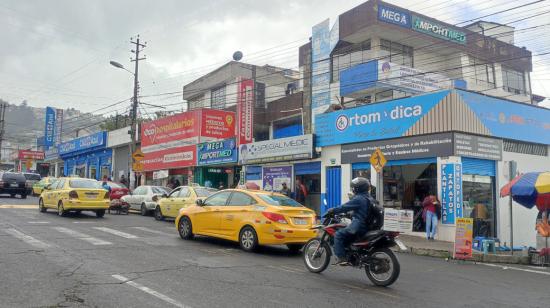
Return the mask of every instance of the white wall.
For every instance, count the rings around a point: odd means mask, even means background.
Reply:
[[[497,179],[497,213],[498,217],[497,226],[497,231],[501,242],[505,242],[509,243],[510,239],[510,220],[509,201],[508,197],[504,198],[500,198],[499,194],[500,188],[506,184],[508,180],[504,175],[505,161],[516,160],[519,173],[542,171],[546,171],[550,170],[550,157],[546,157],[508,152],[503,152],[503,161],[498,162]],[[538,212],[536,208],[528,209],[514,202],[512,205],[514,242],[514,246],[523,245],[536,247],[536,239],[535,222]]]

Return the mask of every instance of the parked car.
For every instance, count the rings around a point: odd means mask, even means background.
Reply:
[[[46,212],[48,208],[57,209],[58,215],[65,216],[68,212],[73,211],[79,212],[84,211],[94,211],[97,217],[103,217],[106,211],[109,207],[110,200],[109,193],[101,186],[101,182],[92,179],[74,178],[60,178],[55,180],[46,186],[39,199],[39,208],[40,212]]]
[[[244,251],[253,251],[260,245],[286,245],[290,250],[297,251],[316,234],[312,227],[315,222],[315,212],[303,206],[294,200],[281,194],[263,191],[258,191],[234,189],[229,189],[215,193],[204,200],[198,199],[194,205],[180,209],[179,214],[175,221],[176,228],[183,239],[190,239],[195,235],[202,235],[220,238],[238,242]]]
[[[26,179],[27,185],[27,194],[32,194],[33,185],[38,182],[42,179],[41,175],[36,173],[23,173]]]
[[[44,177],[39,181],[33,184],[32,189],[32,194],[36,196],[39,196],[42,192],[45,186],[53,182],[56,178],[54,177]]]
[[[158,186],[144,185],[136,188],[134,191],[127,195],[122,197],[121,201],[126,203],[129,205],[130,209],[139,210],[142,216],[144,216],[155,210],[157,203],[153,198],[156,197],[157,201],[162,196],[169,193],[170,189],[166,187]]]
[[[28,196],[28,191],[26,179],[23,173],[7,172],[0,172],[0,194],[9,194],[13,198],[18,194],[23,200]]]
[[[158,202],[158,204],[155,209],[155,219],[162,220],[167,217],[172,218],[177,217],[180,209],[189,206],[194,205],[197,199],[203,199],[218,191],[215,189],[198,186],[180,186],[171,191],[169,195],[164,195]]]
[[[110,194],[110,207],[109,212],[114,209],[115,210],[119,210],[124,207],[121,198],[129,194],[129,190],[126,186],[122,184],[109,181],[107,184],[111,189]]]

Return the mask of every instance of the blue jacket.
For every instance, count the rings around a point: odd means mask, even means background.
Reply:
[[[353,210],[352,219],[352,224],[346,228],[352,233],[362,233],[367,231],[368,229],[367,219],[369,214],[369,209],[371,205],[366,193],[362,193],[353,196],[351,200],[339,207],[334,208],[333,211],[334,214],[345,213]]]

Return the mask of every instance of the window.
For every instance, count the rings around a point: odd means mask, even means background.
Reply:
[[[226,102],[226,88],[224,84],[223,86],[211,90],[211,108],[216,109],[221,109],[225,108]]]
[[[413,67],[413,48],[405,45],[387,40],[382,39],[380,40],[381,44],[380,49],[388,54],[383,60],[402,65],[410,67]]]
[[[503,78],[503,86],[504,90],[511,93],[520,94],[526,94],[525,87],[525,81],[523,72],[516,71],[512,69],[502,66]]]
[[[255,200],[249,196],[243,193],[239,192],[234,192],[231,197],[230,202],[229,200],[228,206],[239,206],[250,205],[257,204]]]
[[[209,188],[194,188],[195,193],[199,198],[203,197],[207,197],[214,193],[218,191],[217,189]]]
[[[496,211],[494,199],[494,177],[488,176],[463,174],[463,205],[464,211],[463,216],[467,218],[473,218],[473,236],[479,236],[490,237],[494,236],[495,227],[495,223],[494,219]]]
[[[531,143],[523,142],[508,140],[504,140],[503,145],[504,151],[508,152],[512,152],[526,154],[542,156],[548,156],[548,148],[546,145]]]
[[[50,185],[50,189],[52,189],[52,190],[56,188],[59,181],[60,180],[55,180],[50,184],[48,185]]]
[[[135,195],[143,195],[147,194],[147,187],[143,186],[139,186],[141,187],[136,188],[133,193]]]
[[[340,72],[350,67],[363,63],[367,62],[373,59],[373,57],[370,51],[371,49],[371,42],[372,41],[368,40],[361,43],[356,44],[344,47],[341,49],[335,52],[331,59],[331,73],[332,82],[339,81]],[[312,72],[315,74],[318,72]]]
[[[168,196],[169,197],[171,198],[178,197],[179,191],[180,193],[181,188],[177,188],[177,189],[172,190]]]
[[[188,187],[182,187],[181,189],[178,197],[183,198],[187,198],[189,196],[189,192],[190,192]]]
[[[256,107],[261,108],[265,108],[266,99],[265,94],[265,85],[264,83],[256,82]]]
[[[472,70],[473,76],[465,76],[470,77],[475,80],[475,84],[482,86],[484,89],[488,89],[495,88],[494,71],[494,65],[483,60],[470,56],[469,57],[469,64]]]
[[[429,195],[437,195],[437,164],[432,163],[426,164],[415,164],[387,166],[383,167],[383,190],[384,206],[397,208],[414,210],[415,214],[422,210],[421,203],[424,198]]]
[[[168,194],[170,191],[170,189],[163,187],[156,186],[151,188],[154,194]]]
[[[207,206],[223,206],[227,203],[227,199],[228,199],[231,193],[232,192],[226,191],[222,192],[220,192],[211,196],[205,200],[204,204]]]
[[[55,189],[62,189],[65,185],[66,180],[64,179],[60,179],[55,187]],[[72,187],[74,186],[69,186]]]
[[[259,197],[265,202],[270,205],[280,206],[299,207],[303,207],[301,204],[294,200],[285,196],[272,195],[264,194],[258,194],[258,198]]]
[[[102,188],[101,183],[97,181],[93,180],[83,179],[71,179],[69,182],[69,186],[72,188],[86,188],[95,189]],[[64,180],[61,180],[59,187],[63,186],[64,184]]]

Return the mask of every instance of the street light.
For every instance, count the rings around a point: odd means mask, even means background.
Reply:
[[[117,68],[123,69],[124,70],[135,76],[135,74],[127,69],[121,64],[115,61],[110,61],[109,63],[113,66]]]

